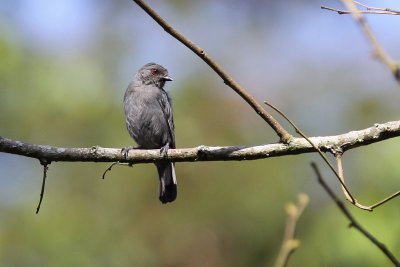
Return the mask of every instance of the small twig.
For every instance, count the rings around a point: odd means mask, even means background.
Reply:
[[[364,210],[371,211],[372,211],[371,207],[360,204],[357,200],[352,197],[353,196],[348,195],[347,189],[344,187],[343,186],[344,183],[345,185],[343,168],[342,161],[342,153],[337,153],[336,152],[335,157],[337,161],[337,165],[339,178],[340,179],[342,183],[341,184],[342,189],[345,196],[348,201],[357,207]]]
[[[132,167],[133,163],[122,163],[118,161],[117,162],[113,162],[104,172],[102,176],[102,179],[105,179],[105,176],[107,172],[111,171],[114,166],[117,165],[127,165],[131,167]]]
[[[371,7],[361,3],[357,1],[354,1],[354,3],[365,8],[365,9],[375,11],[380,11],[393,13],[393,15],[400,15],[400,11],[388,8],[383,8]]]
[[[295,131],[308,141],[312,147],[316,150],[326,163],[338,179],[341,185],[346,192],[346,193],[351,200],[350,202],[354,204],[356,201],[355,199],[347,188],[345,184],[342,180],[337,172],[333,166],[319,148],[312,142],[308,136],[301,131],[287,116],[276,107],[266,101],[264,101],[265,104],[269,106],[281,115],[284,119],[288,121],[289,125],[290,123],[295,130]]]
[[[207,64],[221,77],[225,84],[235,91],[238,94],[255,110],[257,114],[263,118],[271,127],[276,132],[279,137],[281,142],[285,143],[289,143],[292,138],[292,136],[280,125],[278,121],[274,118],[257,102],[253,96],[249,93],[238,83],[215,61],[207,54],[205,50],[197,45],[182,34],[176,30],[153,9],[144,1],[140,0],[132,0],[139,6],[156,22],[168,33],[192,51],[198,56]]]
[[[357,202],[357,200],[356,199],[355,203],[352,203],[349,195],[348,195],[346,190],[342,187],[343,192],[346,197],[346,199],[356,206],[360,208],[365,210],[372,211],[377,207],[381,205],[400,195],[400,191],[399,191],[380,201],[375,204],[369,206],[365,206]],[[337,153],[335,156],[336,160],[337,160],[338,172],[339,176],[343,183],[345,183],[344,179],[344,175],[342,161],[342,155],[341,153]]]
[[[396,266],[400,266],[400,263],[394,255],[390,251],[385,245],[378,240],[370,233],[358,223],[350,212],[345,205],[345,203],[340,200],[333,191],[324,180],[316,164],[317,163],[312,162],[311,165],[315,172],[319,182],[338,207],[342,212],[350,221],[350,226],[355,228],[381,250],[392,263]]]
[[[330,7],[326,6],[321,6],[321,9],[327,10],[331,11],[336,12],[341,15],[344,14],[355,14],[353,13],[362,14],[374,14],[393,15],[400,15],[400,11],[392,10],[393,9],[388,9],[380,8],[382,9],[376,8],[367,8],[367,10],[360,10],[357,12],[347,10],[343,10]]]
[[[42,159],[41,158],[40,163],[43,167],[43,173],[42,184],[41,188],[40,199],[36,210],[36,214],[38,214],[40,209],[44,194],[45,189],[46,177],[47,177],[48,165],[51,164],[51,161],[47,161],[46,159]]]
[[[380,201],[375,204],[371,205],[370,208],[373,209],[384,204],[385,203],[396,197],[400,195],[400,191],[398,191],[388,197]]]
[[[373,32],[363,15],[364,14],[381,14],[400,15],[400,11],[390,9],[386,8],[373,8],[352,0],[341,0],[348,10],[340,10],[333,8],[321,6],[322,9],[333,11],[339,14],[351,14],[360,26],[362,29],[365,35],[371,44],[374,50],[374,56],[387,66],[394,76],[399,83],[400,81],[400,65],[398,64],[392,59],[389,56],[382,47]],[[364,7],[367,10],[358,10],[357,5]]]
[[[294,127],[295,131],[308,141],[313,148],[315,148],[319,154],[327,164],[338,179],[340,183],[345,196],[348,201],[355,206],[363,210],[372,211],[375,207],[379,206],[400,195],[400,191],[395,193],[387,198],[381,201],[376,204],[370,206],[366,206],[358,202],[353,196],[350,192],[345,183],[344,178],[342,163],[341,159],[343,151],[334,151],[334,154],[337,161],[338,171],[336,171],[332,165],[325,156],[322,152],[310,139],[310,138],[305,135],[292,121],[275,106],[265,101],[264,103],[272,108],[277,112]]]
[[[303,212],[309,201],[308,195],[304,194],[299,194],[297,204],[292,203],[288,203],[286,207],[286,211],[288,216],[286,223],[285,231],[283,240],[282,245],[275,264],[275,267],[282,267],[286,266],[290,257],[293,253],[300,245],[300,240],[295,239],[295,235],[297,222],[299,218]]]
[[[335,156],[337,162],[337,166],[339,177],[343,184],[344,183],[345,183],[343,167],[342,160],[342,153],[336,153]],[[347,200],[348,198],[349,200],[350,196],[348,196],[347,191],[342,187],[343,192]]]

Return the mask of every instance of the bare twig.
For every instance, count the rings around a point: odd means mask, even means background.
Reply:
[[[292,155],[315,152],[316,150],[305,138],[295,138],[288,144],[277,143],[253,146],[238,146],[218,147],[200,146],[192,148],[173,149],[169,149],[167,157],[160,155],[159,149],[149,150],[139,150],[141,149],[130,150],[126,158],[121,152],[121,148],[104,148],[96,146],[89,148],[66,148],[43,145],[32,144],[0,137],[0,152],[14,154],[37,159],[47,159],[48,161],[83,162],[134,162],[135,164],[144,163],[154,163],[155,161],[166,160],[177,162],[214,161],[234,161],[263,159],[272,157]],[[368,128],[339,135],[319,137],[310,137],[311,142],[324,152],[329,152],[334,154],[338,151],[345,151],[400,136],[400,121],[394,121],[381,124],[377,124]]]
[[[345,184],[344,177],[344,175],[342,163],[342,153],[338,153],[334,155],[337,161],[338,171],[339,178],[341,182],[341,186],[344,194],[347,200],[354,205],[359,208],[364,210],[371,211],[373,210],[370,207],[360,204],[353,196],[348,194],[348,188],[342,185]]]
[[[300,130],[287,116],[276,107],[273,105],[265,101],[264,103],[272,108],[277,112],[285,119],[289,122],[298,134],[299,134],[309,142],[311,146],[315,148],[318,153],[323,159],[338,179],[342,187],[345,192],[346,197],[348,197],[350,202],[354,204],[357,203],[356,199],[354,198],[343,181],[338,173],[333,166],[319,148],[319,147],[314,144],[307,136],[307,135]],[[338,150],[336,150],[332,152],[336,155],[337,151]]]
[[[362,29],[365,35],[371,44],[374,50],[374,56],[386,65],[392,73],[398,82],[400,82],[400,65],[393,60],[389,56],[382,47],[373,32],[363,15],[364,14],[383,14],[400,15],[400,11],[384,8],[373,8],[352,0],[341,0],[348,10],[340,10],[328,7],[322,6],[320,8],[336,12],[339,14],[351,14],[360,26]],[[357,5],[367,8],[364,11],[357,8]]]
[[[350,227],[354,227],[356,229],[362,234],[383,252],[390,261],[396,266],[400,266],[400,262],[397,259],[388,248],[364,228],[358,223],[350,212],[345,205],[345,203],[340,200],[333,191],[324,180],[316,164],[312,161],[311,165],[315,172],[319,182],[341,211],[348,219],[350,222]]]
[[[400,11],[388,8],[383,8],[371,7],[361,3],[357,1],[354,1],[354,3],[365,8],[369,11],[376,11],[387,12],[387,14],[394,15],[400,15]]]
[[[375,204],[371,205],[370,208],[373,209],[384,204],[385,203],[396,197],[400,195],[400,191],[398,191],[388,197],[380,201]]]
[[[238,83],[215,61],[207,54],[205,50],[197,45],[182,34],[176,30],[166,21],[153,9],[142,0],[132,0],[137,4],[155,21],[168,33],[192,51],[198,56],[207,64],[221,77],[225,84],[231,88],[245,100],[256,112],[260,116],[272,127],[279,137],[281,142],[285,143],[289,143],[292,137],[279,123],[279,122],[270,115],[245,89]]]
[[[43,173],[42,184],[41,188],[40,199],[36,210],[36,214],[38,214],[40,209],[44,194],[45,188],[46,178],[47,176],[48,166],[51,162],[44,159],[41,159],[40,162],[43,167]]]
[[[357,12],[347,10],[343,10],[330,7],[326,6],[321,6],[321,9],[323,9],[336,12],[339,14],[351,14],[355,13],[362,14],[374,14],[393,15],[400,15],[400,11],[392,10],[393,9],[388,9],[380,8],[382,9],[376,8],[369,8],[366,10],[360,10]]]
[[[290,125],[294,128],[296,132],[306,139],[317,151],[338,179],[340,183],[345,196],[348,201],[357,207],[363,210],[372,211],[376,207],[394,198],[399,195],[400,195],[400,191],[379,202],[376,204],[370,206],[366,206],[361,204],[357,200],[350,192],[345,183],[344,178],[342,163],[342,158],[343,150],[339,149],[331,150],[335,157],[337,161],[338,171],[336,171],[325,155],[322,152],[320,148],[316,145],[307,137],[305,133],[300,130],[285,114],[273,105],[265,101],[264,103],[272,108],[281,115],[284,119],[288,121]]]
[[[365,206],[361,204],[356,201],[353,204],[358,207],[365,210],[371,211],[377,207],[378,207],[400,195],[400,191],[397,191],[397,192],[382,200],[374,204],[369,206]],[[344,175],[342,161],[342,154],[339,153],[335,155],[337,161],[338,171],[339,176],[343,184],[345,183],[344,179]],[[347,200],[351,202],[352,204],[351,197],[347,193],[346,189],[342,185],[342,189]]]
[[[102,179],[105,179],[105,176],[107,172],[111,171],[114,166],[117,165],[125,165],[132,166],[132,163],[122,163],[118,161],[117,162],[113,162],[104,172],[102,176]]]
[[[350,14],[354,13],[369,14],[375,14],[394,15],[400,15],[400,11],[388,8],[383,8],[371,7],[361,3],[357,1],[353,1],[354,3],[355,4],[365,8],[365,10],[360,10],[356,11],[352,10],[342,10],[325,6],[321,6],[321,10],[322,9],[333,11],[338,13],[339,14]]]
[[[300,245],[300,240],[295,239],[295,235],[297,222],[299,218],[303,212],[309,201],[308,195],[304,194],[299,194],[297,204],[292,203],[288,203],[286,207],[286,211],[288,216],[286,223],[285,231],[283,240],[282,245],[275,264],[275,267],[283,267],[287,265],[289,258],[293,253]]]

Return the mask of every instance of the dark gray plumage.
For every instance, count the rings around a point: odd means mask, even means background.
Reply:
[[[124,108],[127,128],[129,133],[139,146],[138,148],[147,149],[153,149],[160,148],[160,153],[166,153],[169,148],[175,148],[174,123],[170,97],[163,88],[166,81],[173,81],[168,75],[168,71],[163,67],[154,63],[148,63],[141,68],[136,74],[126,90],[124,98]],[[173,202],[176,198],[177,192],[177,183],[175,174],[174,163],[164,162],[156,162],[160,183],[159,199],[163,203]]]

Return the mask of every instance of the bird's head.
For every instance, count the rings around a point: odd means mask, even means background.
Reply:
[[[139,70],[137,74],[137,78],[141,80],[144,84],[154,84],[159,87],[162,88],[164,85],[166,81],[172,81],[172,78],[169,77],[167,69],[160,65],[155,63],[149,63],[145,65],[140,69]]]

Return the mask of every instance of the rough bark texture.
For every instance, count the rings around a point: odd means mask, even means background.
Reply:
[[[170,149],[167,156],[163,157],[159,150],[130,150],[126,159],[119,148],[105,148],[97,146],[89,148],[67,148],[55,147],[47,145],[36,145],[0,137],[0,152],[9,153],[38,159],[42,161],[65,161],[74,162],[78,161],[87,162],[114,162],[118,161],[123,162],[148,163],[165,159],[177,162],[212,161],[250,160],[314,152],[316,150],[303,138],[293,138],[289,144],[278,143],[252,146],[241,146],[219,147],[199,146],[194,148]],[[382,124],[376,124],[372,127],[357,131],[352,131],[341,135],[320,137],[312,137],[309,139],[323,151],[332,153],[344,151],[395,137],[400,136],[400,121],[393,121]]]

